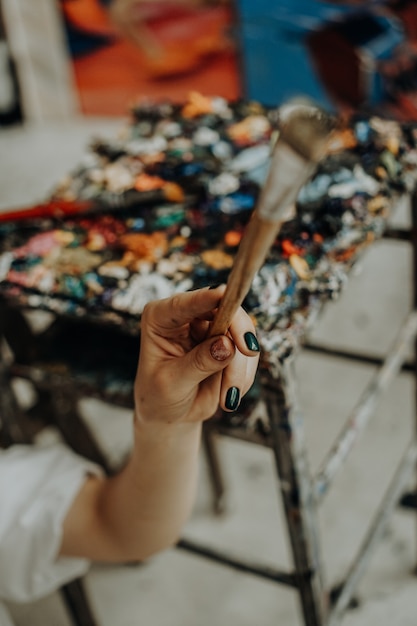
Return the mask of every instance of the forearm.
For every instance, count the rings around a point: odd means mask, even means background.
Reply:
[[[196,487],[199,443],[201,435],[201,423],[176,424],[144,423],[137,419],[135,423],[135,436],[133,449],[128,465],[117,475],[109,479],[91,482],[83,488],[67,517],[64,526],[64,533],[61,554],[83,556],[94,560],[107,561],[142,560],[175,543],[183,525],[191,511]]]
[[[201,427],[200,423],[173,424],[143,423],[136,421],[134,452],[128,465],[123,473],[110,481],[101,501],[102,519],[107,519],[110,527],[116,536],[120,536],[127,549],[144,558],[176,541],[183,525],[191,511],[196,489],[198,456]],[[125,515],[119,515],[118,509],[124,509]],[[131,519],[126,521],[125,514]]]
[[[253,381],[259,357],[259,349],[251,320],[242,310],[236,313],[227,335],[215,338],[207,337],[210,321],[226,287],[192,291],[148,304],[144,309],[141,320],[141,349],[135,386],[135,433],[132,455],[127,465],[120,474],[110,479],[88,479],[65,518],[61,553],[108,561],[141,560],[173,544],[177,539],[192,507],[197,479],[198,453],[203,422],[213,415],[219,405],[225,410],[233,410],[237,407],[228,406],[227,398],[230,391],[238,392],[237,398],[248,390]]]

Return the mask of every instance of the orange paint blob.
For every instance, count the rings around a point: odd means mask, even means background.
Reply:
[[[281,243],[282,253],[283,251],[284,256],[289,256],[293,254],[297,255],[301,255],[303,254],[303,250],[293,244],[294,243],[287,239],[284,239]]]
[[[239,231],[231,231],[227,232],[225,236],[225,244],[229,247],[237,247],[241,241],[242,235]]]
[[[147,174],[143,173],[136,178],[134,186],[137,191],[149,191],[164,188],[165,182],[162,178],[155,176],[151,176]]]
[[[184,191],[180,185],[170,182],[164,183],[163,191],[166,199],[170,201],[179,203],[184,201],[185,196]]]

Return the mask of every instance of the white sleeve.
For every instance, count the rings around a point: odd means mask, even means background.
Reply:
[[[57,557],[62,538],[62,524],[68,510],[88,474],[101,475],[98,467],[75,454],[60,442],[55,444],[41,447],[19,445],[0,451],[0,599],[22,602],[34,600],[54,590],[61,585],[85,573],[90,565],[87,559]]]
[[[1,626],[13,626],[9,613],[6,607],[0,602],[0,622]]]

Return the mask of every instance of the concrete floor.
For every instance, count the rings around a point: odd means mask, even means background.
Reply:
[[[100,626],[212,626],[216,624],[231,626],[302,626],[296,593],[276,584],[218,566],[179,550],[171,550],[140,566],[93,566],[87,577],[87,586]],[[381,400],[376,414],[334,484],[319,513],[322,546],[326,579],[331,586],[343,578],[414,428],[414,383],[410,374],[401,374]],[[227,512],[218,518],[211,512],[209,486],[203,457],[199,493],[193,516],[183,533],[185,537],[198,539],[218,548],[226,547],[251,559],[290,569],[290,556],[271,452],[258,446],[222,438],[219,442],[228,488]],[[313,339],[343,348],[380,354],[392,343],[401,322],[411,307],[411,250],[407,243],[380,241],[369,250],[339,300],[328,305],[312,334]],[[417,580],[413,573],[417,560],[415,519],[412,513],[398,508],[358,590],[359,607],[347,612],[342,626],[416,626]],[[9,190],[0,200],[0,208],[22,204],[38,199],[77,161],[87,138],[104,128],[114,130],[115,122],[84,122],[56,128],[0,132],[0,154],[9,156],[0,169],[2,188]],[[311,468],[314,472],[374,371],[371,367],[301,352],[296,362],[300,406],[304,421]],[[100,434],[103,444],[116,456],[123,453],[129,441],[129,413],[86,399],[82,407],[86,420],[95,425],[100,414]],[[70,626],[58,593],[41,601],[28,605],[10,607],[17,626]],[[399,224],[408,223],[407,207],[402,207],[394,220]]]

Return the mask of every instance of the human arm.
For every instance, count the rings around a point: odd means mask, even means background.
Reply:
[[[210,319],[224,291],[224,287],[190,292],[147,305],[142,318],[141,349],[135,387],[134,442],[130,461],[119,474],[111,478],[91,478],[85,483],[67,514],[64,524],[61,555],[79,556],[102,561],[142,560],[175,543],[192,507],[196,488],[198,457],[202,422],[214,414],[219,404],[226,410],[236,404],[237,390],[243,395],[251,386],[257,366],[259,353],[246,347],[245,334],[253,348],[254,329],[252,322],[242,309],[235,315],[228,335],[205,340]]]

